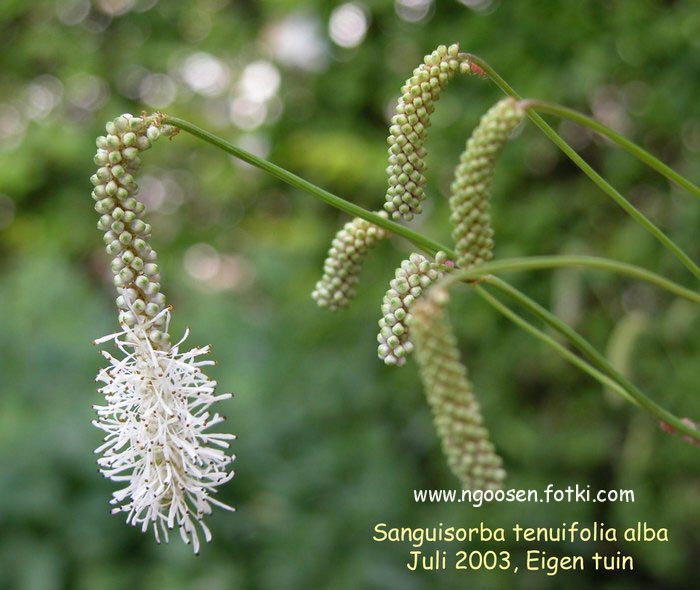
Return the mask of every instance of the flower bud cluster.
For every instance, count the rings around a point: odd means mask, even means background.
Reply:
[[[467,376],[466,368],[460,359],[457,343],[444,309],[448,294],[442,289],[427,294],[412,308],[411,330],[416,349],[416,356],[427,399],[433,413],[434,421],[449,467],[466,489],[496,489],[501,487],[506,475],[501,460],[489,438],[488,431],[483,422],[480,409]]]
[[[388,237],[390,232],[361,218],[356,218],[349,222],[336,234],[324,264],[324,270],[322,278],[318,281],[312,294],[312,298],[322,307],[326,307],[333,311],[346,307],[356,294],[356,286],[359,280],[362,263],[367,253],[379,241]],[[382,211],[378,214],[386,218],[386,213]]]
[[[112,494],[113,513],[124,512],[128,523],[153,532],[157,541],[168,542],[171,531],[178,530],[181,538],[199,552],[201,534],[208,543],[212,534],[204,521],[214,506],[234,510],[214,497],[218,487],[234,477],[230,468],[235,456],[226,452],[235,435],[209,432],[225,418],[210,409],[214,403],[229,399],[231,394],[215,394],[216,382],[208,378],[203,369],[215,362],[205,359],[210,347],[180,350],[188,334],[179,342],[171,345],[169,333],[170,311],[162,294],[156,252],[150,247],[151,228],[143,219],[145,205],[136,198],[137,187],[134,177],[140,163],[139,155],[161,136],[175,134],[175,128],[162,124],[160,115],[136,117],[127,114],[107,123],[105,136],[98,137],[95,163],[100,167],[91,178],[96,209],[101,216],[97,227],[104,233],[107,252],[113,257],[111,265],[118,294],[120,331],[97,340],[96,345],[111,341],[119,351],[118,357],[103,351],[109,365],[97,374],[105,404],[95,406],[97,417],[93,424],[105,432],[104,442],[96,450],[101,474],[125,486]]]
[[[159,116],[139,117],[125,114],[106,124],[106,135],[96,138],[97,150],[94,160],[99,168],[91,178],[94,188],[92,192],[96,210],[100,216],[97,229],[103,231],[107,254],[112,255],[111,267],[114,277],[114,283],[119,293],[116,302],[120,311],[119,318],[121,324],[132,327],[156,317],[161,318],[153,324],[148,336],[156,347],[168,348],[170,338],[164,327],[165,316],[159,313],[165,308],[165,297],[160,290],[160,277],[156,252],[150,247],[151,226],[143,220],[145,205],[136,198],[137,188],[134,176],[140,164],[140,154],[162,135],[171,135],[175,128],[160,124]]]
[[[422,202],[425,198],[424,187],[426,180],[424,175],[426,150],[424,146],[431,115],[443,89],[457,72],[470,73],[470,65],[465,56],[459,54],[459,45],[454,44],[448,47],[442,45],[424,58],[424,63],[418,66],[402,88],[400,97],[390,126],[389,145],[389,164],[387,170],[389,182],[384,209],[395,219],[409,220],[422,211]]]
[[[496,159],[507,141],[524,116],[524,111],[514,98],[506,98],[495,105],[484,115],[468,141],[455,173],[455,178],[451,188],[451,221],[453,225],[453,237],[458,256],[457,265],[464,270],[492,259],[494,245],[489,202],[492,178]]]
[[[411,316],[410,307],[424,292],[429,286],[444,275],[451,267],[444,252],[437,252],[434,262],[419,254],[414,253],[407,259],[402,262],[395,272],[395,278],[390,281],[390,287],[384,296],[381,309],[383,316],[379,321],[380,332],[377,337],[378,343],[378,356],[385,364],[401,366],[405,364],[406,356],[412,352],[413,346],[410,337],[408,323]]]

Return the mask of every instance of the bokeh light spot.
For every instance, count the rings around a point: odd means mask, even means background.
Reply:
[[[361,5],[354,3],[346,3],[335,8],[331,14],[329,22],[329,33],[332,40],[338,45],[345,48],[352,48],[358,46],[365,38],[369,24],[369,18],[367,12]]]

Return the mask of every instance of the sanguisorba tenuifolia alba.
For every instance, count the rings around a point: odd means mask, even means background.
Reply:
[[[519,102],[512,98],[507,98],[500,101],[484,115],[470,137],[455,172],[455,177],[451,187],[450,205],[453,228],[453,237],[458,258],[456,262],[459,268],[467,269],[492,260],[494,244],[490,210],[491,184],[497,158],[516,128],[522,121],[525,114]]]
[[[356,218],[346,224],[336,235],[328,252],[324,265],[322,278],[318,281],[312,293],[312,297],[320,307],[324,307],[333,311],[347,306],[356,295],[356,288],[363,261],[370,249],[374,247],[379,241],[389,236],[387,231],[361,218]],[[380,215],[387,216],[385,212],[381,210]]]
[[[448,464],[464,487],[490,489],[501,486],[506,474],[486,429],[444,308],[449,286],[461,280],[486,282],[504,290],[606,369],[602,373],[579,357],[574,364],[635,402],[662,421],[668,431],[682,431],[691,441],[699,440],[693,424],[682,420],[652,402],[635,387],[617,376],[604,358],[591,354],[590,345],[513,287],[477,271],[493,257],[494,242],[490,211],[491,182],[499,154],[533,103],[509,98],[499,102],[484,115],[468,141],[457,167],[449,201],[455,251],[393,221],[410,220],[421,211],[425,196],[425,141],[431,115],[442,90],[456,73],[487,74],[513,92],[482,60],[460,52],[458,45],[441,46],[423,59],[403,88],[390,125],[388,183],[383,212],[348,222],[335,236],[312,296],[320,306],[333,310],[347,306],[355,294],[362,263],[370,250],[392,232],[403,236],[429,254],[412,253],[397,269],[382,302],[378,354],[386,364],[402,366],[414,348],[420,376]],[[142,152],[161,136],[171,136],[175,130],[166,121],[346,211],[361,215],[359,208],[269,162],[264,161],[183,120],[157,115],[135,117],[124,115],[106,125],[107,134],[98,138],[93,193],[116,285],[120,330],[97,341],[116,345],[118,356],[103,352],[109,364],[97,374],[105,404],[97,406],[96,426],[106,432],[104,443],[96,450],[101,473],[125,486],[113,494],[114,512],[125,512],[128,523],[153,531],[157,540],[168,540],[171,529],[178,527],[181,537],[198,551],[201,533],[208,542],[212,536],[203,519],[216,506],[233,510],[213,497],[218,487],[232,478],[229,442],[234,435],[208,432],[224,418],[210,410],[213,403],[228,399],[230,394],[215,394],[216,383],[205,375],[207,347],[181,350],[184,338],[173,345],[169,331],[170,309],[162,292],[156,254],[150,245],[151,229],[143,217],[145,207],[136,197],[135,175]],[[552,340],[480,287],[474,290],[494,307],[546,343]],[[633,274],[696,301],[696,294],[642,268],[626,266],[622,274]],[[668,168],[647,153],[642,159],[670,178]],[[596,266],[621,271],[620,264],[601,258]],[[534,120],[557,143],[564,143],[545,123]],[[510,260],[510,268],[527,268],[522,259]],[[577,160],[573,160],[594,179],[593,174]],[[640,150],[621,143],[639,157]],[[699,189],[684,179],[684,186]],[[605,184],[609,195],[617,193]]]
[[[385,364],[403,366],[407,356],[414,350],[409,331],[412,304],[422,296],[426,289],[452,268],[451,263],[444,252],[437,252],[434,262],[419,253],[414,253],[397,268],[388,290],[384,296],[381,308],[382,316],[378,323],[380,330],[377,336],[378,344],[378,356]]]
[[[431,286],[457,267],[469,268],[490,260],[494,250],[489,207],[490,184],[497,156],[525,114],[516,100],[508,99],[500,102],[484,116],[470,138],[456,170],[450,201],[458,261],[449,260],[444,251],[437,252],[434,259],[414,252],[399,265],[382,302],[378,336],[378,356],[387,365],[403,366],[414,349],[412,333],[414,307],[421,310],[420,326],[426,327],[431,312],[435,317],[430,326],[438,331],[429,338],[429,331],[423,330],[423,351],[418,360],[429,403],[435,416],[435,423],[451,468],[466,487],[497,487],[505,475],[481,419],[478,407],[457,352],[448,321],[441,308],[434,303],[418,307]],[[460,52],[458,44],[439,47],[424,59],[403,86],[390,126],[389,145],[388,187],[384,210],[395,219],[409,220],[421,212],[424,199],[426,138],[431,116],[443,89],[456,73],[474,73],[469,56]],[[354,296],[362,263],[371,247],[389,235],[387,231],[356,217],[336,235],[324,264],[324,273],[312,295],[320,306],[335,310],[348,305]],[[435,354],[439,346],[445,346],[444,355]]]
[[[389,130],[388,189],[385,198],[384,209],[395,219],[410,220],[422,211],[422,203],[425,199],[424,186],[426,181],[425,174],[425,158],[427,151],[424,145],[432,114],[444,88],[457,73],[472,73],[471,66],[467,55],[461,53],[458,43],[448,46],[440,46],[430,54],[425,56],[424,62],[417,67],[401,89],[401,93]]]
[[[426,197],[424,192],[427,150],[425,143],[432,113],[443,89],[457,73],[467,74],[474,73],[468,55],[461,53],[458,44],[447,46],[442,45],[426,56],[403,86],[392,117],[387,140],[389,144],[387,174],[389,186],[386,193],[383,214],[398,220],[409,220],[422,212],[422,203]],[[354,297],[363,261],[368,251],[381,240],[389,237],[389,232],[361,218],[355,218],[337,232],[324,263],[324,272],[311,295],[319,306],[334,310],[346,307]],[[382,359],[402,358],[388,353]]]
[[[444,308],[448,300],[447,291],[435,286],[414,305],[409,322],[415,347],[415,354],[427,399],[433,413],[434,423],[450,468],[466,489],[495,489],[500,487],[506,475],[502,462],[489,439],[488,431],[484,425],[479,406],[467,376],[467,369],[461,361],[456,338],[452,330]]]
[[[234,477],[230,466],[235,457],[227,452],[232,434],[210,433],[209,429],[223,421],[223,417],[209,410],[214,402],[229,399],[231,394],[215,394],[216,382],[208,378],[202,368],[215,363],[205,358],[210,348],[181,349],[187,334],[177,343],[172,343],[169,331],[170,309],[162,292],[156,253],[150,245],[151,227],[143,218],[145,207],[137,198],[137,186],[134,176],[140,164],[140,154],[161,136],[171,136],[176,129],[162,124],[160,115],[135,117],[125,114],[106,124],[106,135],[98,137],[95,161],[99,168],[91,178],[96,211],[101,215],[97,226],[103,232],[117,294],[120,331],[96,340],[99,345],[110,341],[118,350],[116,356],[104,351],[108,364],[97,376],[105,403],[95,406],[97,417],[93,424],[106,433],[103,443],[96,451],[101,474],[124,486],[112,495],[113,513],[125,512],[127,523],[153,532],[157,541],[168,541],[171,530],[177,528],[183,540],[199,552],[201,533],[208,543],[212,534],[203,519],[215,505],[228,510],[234,510],[213,497],[218,487]]]

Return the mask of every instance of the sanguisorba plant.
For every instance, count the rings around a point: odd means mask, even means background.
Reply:
[[[233,472],[228,469],[234,458],[225,452],[233,435],[209,433],[208,429],[224,420],[219,414],[209,412],[213,402],[230,398],[230,394],[216,395],[214,382],[202,370],[214,361],[204,360],[209,347],[180,351],[187,334],[178,343],[172,343],[169,328],[170,311],[161,288],[156,252],[150,245],[151,227],[142,219],[145,207],[136,197],[137,187],[134,177],[140,163],[140,154],[162,135],[171,136],[176,128],[163,124],[159,116],[132,117],[126,113],[106,125],[106,135],[98,137],[95,161],[99,167],[92,179],[95,208],[101,215],[98,225],[104,236],[118,297],[120,331],[100,339],[98,343],[113,341],[119,352],[117,358],[104,351],[109,365],[97,374],[106,403],[95,407],[97,415],[94,425],[106,432],[105,441],[95,452],[102,454],[97,462],[103,475],[125,485],[113,494],[113,512],[126,512],[130,524],[152,529],[158,541],[169,539],[169,531],[177,526],[184,541],[192,544],[196,554],[199,550],[198,525],[208,542],[212,535],[203,520],[214,505],[233,510],[211,496],[218,486],[231,479]]]
[[[95,425],[107,434],[97,451],[101,473],[124,486],[112,495],[113,512],[125,512],[127,522],[167,542],[173,529],[198,552],[201,533],[208,542],[212,537],[203,519],[215,506],[234,510],[214,497],[218,487],[233,477],[229,444],[233,434],[209,432],[224,419],[210,407],[231,395],[215,393],[216,383],[206,376],[208,347],[182,350],[186,336],[173,344],[169,331],[170,309],[162,292],[156,254],[150,244],[151,226],[143,219],[145,207],[137,198],[136,174],[142,153],[161,136],[172,137],[181,129],[355,217],[336,234],[311,297],[321,306],[335,311],[347,306],[355,295],[363,260],[376,243],[393,235],[403,237],[419,249],[400,264],[382,301],[377,354],[388,365],[402,366],[413,351],[448,465],[465,488],[496,489],[505,479],[503,463],[492,444],[445,309],[450,287],[464,282],[488,304],[595,379],[659,420],[665,432],[682,433],[688,442],[700,442],[700,431],[692,420],[678,418],[645,395],[578,333],[497,275],[507,272],[572,266],[611,271],[647,282],[698,304],[700,294],[643,268],[608,259],[585,256],[541,256],[493,261],[494,241],[490,210],[490,187],[499,154],[525,117],[530,119],[595,183],[700,279],[700,269],[685,252],[594,170],[546,124],[536,111],[562,117],[591,128],[700,199],[700,188],[627,139],[587,116],[554,104],[522,99],[482,58],[462,52],[457,44],[439,47],[427,56],[402,87],[389,130],[388,186],[383,211],[371,212],[344,200],[181,119],[161,114],[123,115],[106,124],[106,135],[98,137],[93,194],[117,292],[119,331],[96,341],[100,345],[111,341],[118,353],[103,352],[108,364],[97,376],[105,403],[96,406]],[[447,83],[458,73],[490,79],[508,95],[485,114],[468,140],[455,172],[449,199],[454,250],[396,222],[420,215],[425,197],[425,142],[432,112]],[[492,291],[505,295],[559,334],[570,344],[568,348],[505,305]]]

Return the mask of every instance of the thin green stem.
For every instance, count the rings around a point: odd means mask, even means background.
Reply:
[[[347,213],[362,218],[406,239],[427,253],[432,255],[441,250],[454,260],[457,256],[453,250],[425,236],[345,200],[274,164],[256,156],[182,119],[163,115],[162,121],[189,133],[299,189]],[[614,379],[615,369],[589,344],[576,332],[518,290],[496,277],[485,277],[485,281],[512,297],[549,325],[561,333],[598,365],[600,370],[596,369],[554,341],[555,345],[574,358],[573,363],[591,375],[602,374],[604,384],[673,426],[679,431],[700,440],[700,433],[681,422],[677,417],[656,405],[639,392],[648,403],[638,403],[638,396],[632,393],[634,386],[628,387],[618,379]],[[601,259],[593,259],[596,268],[612,270],[647,280],[681,296],[688,297],[688,290],[644,269]],[[563,257],[541,257],[530,268],[543,268],[548,258],[550,265],[556,265],[554,259]],[[533,334],[541,331],[517,315],[519,324]],[[508,268],[501,266],[500,271],[515,270],[519,268]],[[580,261],[591,257],[570,257]],[[485,291],[476,286],[478,292]],[[521,259],[518,267],[523,268]]]
[[[560,136],[533,110],[528,110],[527,115],[533,122],[556,145],[603,191],[611,198],[629,215],[651,234],[667,249],[676,256],[696,278],[700,278],[700,269],[683,250],[599,174]],[[521,99],[520,95],[486,62],[477,56],[469,54],[469,59],[484,71],[487,76],[505,93],[517,99]]]
[[[611,141],[672,182],[685,189],[700,200],[700,187],[683,176],[640,146],[598,121],[575,110],[556,104],[538,100],[527,99],[522,104],[526,110],[534,110],[567,119],[592,130]]]
[[[483,264],[474,268],[463,270],[458,270],[450,274],[443,280],[447,283],[462,281],[475,281],[487,275],[508,272],[557,268],[570,267],[576,267],[589,268],[611,272],[647,282],[680,297],[696,303],[700,303],[700,293],[688,289],[653,272],[641,267],[605,258],[579,255],[561,255],[559,256],[536,256],[524,258],[518,258],[504,259]]]
[[[562,321],[511,286],[495,277],[487,277],[486,282],[512,297],[532,313],[563,335],[584,352],[599,369],[596,368],[567,349],[555,340],[507,308],[480,286],[475,287],[476,292],[496,309],[526,331],[548,345],[570,362],[599,381],[603,385],[612,389],[631,402],[660,420],[666,422],[680,432],[689,436],[696,440],[700,440],[700,431],[686,424],[679,418],[650,399],[625,377],[613,368],[605,358],[590,344]]]
[[[612,366],[606,357],[602,354],[582,336],[552,313],[508,283],[497,277],[486,277],[484,282],[497,289],[512,299],[522,307],[556,331],[587,357],[594,366],[627,389],[635,389],[637,388]],[[626,393],[626,398],[635,405],[640,406],[634,396]]]
[[[525,320],[506,306],[480,286],[475,286],[476,293],[493,307],[500,313],[524,330],[553,349],[564,358],[594,378],[606,387],[615,391],[629,401],[635,402],[628,392],[618,383],[567,349],[558,342],[548,335]]]
[[[163,123],[174,126],[264,171],[290,185],[304,191],[334,207],[351,215],[362,218],[395,234],[403,237],[430,255],[442,250],[451,256],[455,255],[450,249],[408,228],[377,214],[366,210],[362,207],[341,198],[286,170],[279,166],[242,149],[219,137],[185,120],[165,115],[162,119]]]

